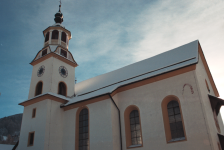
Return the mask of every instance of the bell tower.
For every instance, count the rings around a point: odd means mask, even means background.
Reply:
[[[63,150],[62,140],[63,130],[63,123],[64,111],[60,108],[61,104],[65,104],[69,101],[69,97],[74,97],[75,68],[77,65],[72,55],[68,49],[69,45],[69,41],[71,38],[71,32],[64,27],[61,23],[63,22],[63,15],[61,12],[61,5],[59,5],[59,11],[55,15],[55,19],[54,17],[55,24],[46,28],[43,32],[44,37],[44,41],[43,48],[37,53],[35,57],[30,64],[33,66],[32,74],[29,93],[28,100],[25,101],[18,104],[24,106],[23,116],[21,129],[19,143],[17,149],[20,150],[28,150],[32,149],[39,150]]]
[[[33,67],[32,75],[29,94],[29,99],[44,93],[50,92],[55,94],[59,94],[64,96],[71,97],[74,95],[75,70],[77,64],[68,49],[69,45],[69,41],[71,38],[71,32],[65,28],[62,24],[63,20],[63,15],[61,12],[61,5],[59,5],[59,11],[55,15],[54,19],[55,23],[47,28],[43,31],[44,38],[44,42],[43,47],[37,54],[31,63],[30,63]]]

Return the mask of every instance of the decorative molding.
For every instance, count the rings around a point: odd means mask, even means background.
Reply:
[[[189,86],[190,90],[191,90],[191,94],[195,94],[194,93],[193,87],[189,84],[184,84],[182,92],[182,96],[184,94],[184,90],[185,86]]]

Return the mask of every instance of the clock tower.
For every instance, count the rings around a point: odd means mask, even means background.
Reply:
[[[33,60],[30,64],[33,65],[33,68],[31,81],[29,95],[29,99],[44,93],[50,92],[52,93],[70,97],[74,95],[75,69],[77,65],[72,55],[68,50],[69,42],[71,38],[71,32],[64,27],[61,23],[63,22],[63,15],[60,9],[61,4],[59,7],[59,11],[55,14],[55,19],[54,17],[55,24],[46,28],[43,32],[44,38],[45,36],[43,47],[37,54]]]
[[[71,32],[64,27],[61,23],[63,22],[63,15],[60,10],[61,4],[59,10],[55,15],[54,19],[55,23],[54,25],[50,26],[43,31],[44,38],[44,42],[43,47],[36,55],[30,64],[34,67],[33,68],[28,99],[18,105],[24,106],[23,116],[18,149],[19,150],[63,150],[62,146],[63,140],[63,129],[64,113],[60,106],[68,102],[70,98],[74,96],[75,74],[75,68],[77,64],[68,49],[69,45],[69,41],[71,38]]]

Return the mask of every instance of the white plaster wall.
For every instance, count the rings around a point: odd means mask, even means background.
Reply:
[[[111,106],[111,110],[112,126],[112,134],[113,138],[112,136],[113,144],[113,150],[119,150],[121,149],[121,145],[120,138],[121,140],[120,133],[119,118],[119,114],[118,110],[115,105],[111,102],[112,103]]]
[[[193,71],[186,73],[169,78],[146,85],[122,92],[117,94],[118,103],[121,113],[122,136],[123,142],[123,149],[126,150],[126,144],[124,122],[124,112],[127,107],[131,105],[136,105],[140,110],[141,124],[142,132],[143,146],[136,149],[143,150],[153,149],[160,150],[166,149],[175,150],[187,150],[191,149],[204,150],[209,150],[211,149],[208,135],[206,129],[205,122],[198,93]],[[166,140],[161,105],[163,99],[169,95],[174,95],[178,97],[181,105],[187,139],[187,141],[178,142],[166,144]],[[189,87],[185,87],[183,92],[183,84],[190,84],[194,91],[193,95]]]
[[[52,68],[53,62],[53,57],[51,57],[45,60],[40,63],[36,64],[37,65],[33,66],[32,75],[30,85],[30,89],[28,99],[33,98],[35,95],[35,90],[36,86],[39,81],[43,81],[43,89],[42,93],[50,92],[51,86],[51,84],[50,84],[52,80],[52,72],[53,66]],[[45,66],[45,70],[43,75],[40,77],[37,76],[37,73],[39,69],[43,64]]]
[[[208,127],[208,131],[210,135],[210,137],[212,141],[212,145],[214,150],[218,150],[218,147],[217,142],[219,142],[219,140],[217,134],[218,132],[215,123],[211,106],[210,101],[208,97],[208,94],[215,95],[208,77],[204,66],[202,62],[201,57],[199,57],[199,62],[196,68],[196,70],[195,72],[198,85],[200,89],[200,92],[201,98],[203,105],[205,113],[206,122]],[[218,116],[219,125],[221,129],[222,134],[224,134],[223,123],[220,114]],[[207,87],[205,82],[205,78],[206,79],[210,89],[210,93],[208,92]]]
[[[207,150],[211,149],[208,133],[206,126],[200,98],[196,82],[194,70],[186,73],[156,82],[119,93],[113,96],[114,101],[116,102],[121,112],[122,145],[124,150],[126,149],[126,144],[124,122],[124,112],[127,107],[131,105],[136,105],[140,110],[143,143],[143,147],[136,148],[142,150],[154,149],[187,150],[192,149]],[[110,150],[111,149],[116,150],[120,149],[120,141],[118,113],[116,108],[110,99],[86,105],[89,109],[90,141],[90,149],[93,150],[106,149]],[[166,141],[161,105],[163,99],[169,95],[174,95],[179,98],[182,110],[187,140],[179,142],[171,143],[167,144]],[[75,120],[77,108],[63,112],[65,113],[64,121],[63,150],[75,149]],[[186,84],[192,85],[193,94],[189,86],[183,86]]]
[[[58,60],[57,58],[53,58],[53,68],[51,86],[51,92],[56,93],[58,93],[58,85],[60,81],[62,81],[66,83],[67,87],[67,96],[73,96],[74,94],[74,90],[75,74],[75,68],[62,61]],[[62,66],[66,67],[66,68],[68,72],[68,76],[65,78],[62,77],[59,73],[59,67]],[[59,56],[57,57],[62,57],[60,56]]]
[[[71,109],[67,111],[64,111],[64,119],[63,136],[63,150],[75,150],[75,135],[76,119],[76,110],[77,112],[78,108],[73,108],[75,109]]]
[[[32,98],[35,94],[35,90],[36,86],[39,81],[43,81],[43,91],[42,93],[50,92],[58,94],[58,85],[60,81],[62,81],[66,83],[67,87],[67,96],[71,96],[74,94],[74,90],[75,68],[54,57],[50,57],[42,62],[33,66],[32,76],[31,79],[29,95],[28,99]],[[61,66],[65,66],[68,72],[68,76],[66,78],[62,77],[59,73],[59,67]],[[40,77],[37,76],[37,72],[42,65],[46,66],[45,67],[45,70],[43,75]],[[62,56],[57,56],[60,57]]]
[[[23,118],[22,122],[21,133],[20,137],[19,142],[18,150],[27,150],[25,149],[34,150],[62,150],[63,127],[63,109],[60,108],[61,103],[51,100],[47,99],[34,104],[28,106],[24,108]],[[29,147],[27,147],[28,139],[29,132],[35,131],[34,140],[34,145]],[[32,119],[32,112],[33,108],[36,108],[36,117]]]
[[[86,106],[89,108],[89,112],[90,118],[89,116],[90,122],[89,120],[90,130],[89,136],[90,138],[90,149],[95,150],[101,150],[99,149],[108,150],[112,150],[113,148],[113,142],[112,125],[111,110],[111,106],[112,104],[110,99],[108,99],[106,100],[95,103],[93,103]]]
[[[19,150],[45,150],[46,148],[45,142],[46,138],[45,136],[47,119],[48,117],[48,112],[47,112],[50,105],[50,101],[49,100],[45,100],[28,106],[24,108],[22,123],[20,136],[19,143],[18,147],[16,148]],[[34,145],[29,147],[27,147],[28,141],[28,136],[29,132],[32,132],[35,131],[34,140]],[[32,112],[33,108],[36,108],[36,117],[34,118],[32,118]]]
[[[114,109],[113,103],[112,103],[110,99],[105,100],[101,101],[95,103],[89,104],[87,106],[89,110],[89,130],[90,150],[119,150],[119,143],[116,143],[118,135],[117,131],[117,127],[118,119],[117,113]],[[63,133],[64,131],[63,138],[63,150],[68,150],[75,149],[75,130],[76,112],[78,108],[76,108],[64,112],[64,124]],[[114,123],[112,122],[115,121]]]
[[[62,147],[63,129],[63,119],[64,113],[63,109],[60,108],[61,103],[56,101],[50,100],[49,104],[50,106],[47,111],[48,111],[46,128],[45,131],[45,138],[46,136],[45,145],[46,146],[45,149],[48,150],[63,150]]]

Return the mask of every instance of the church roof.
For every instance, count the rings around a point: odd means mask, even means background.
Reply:
[[[102,95],[111,93],[119,87],[138,81],[168,72],[188,66],[194,64],[198,63],[198,53],[199,41],[197,40],[165,52],[155,56],[132,64],[124,67],[105,74],[100,75],[90,79],[83,81],[79,83],[75,84],[75,91],[76,97],[71,98],[69,102],[64,105],[65,106],[82,101]]]

